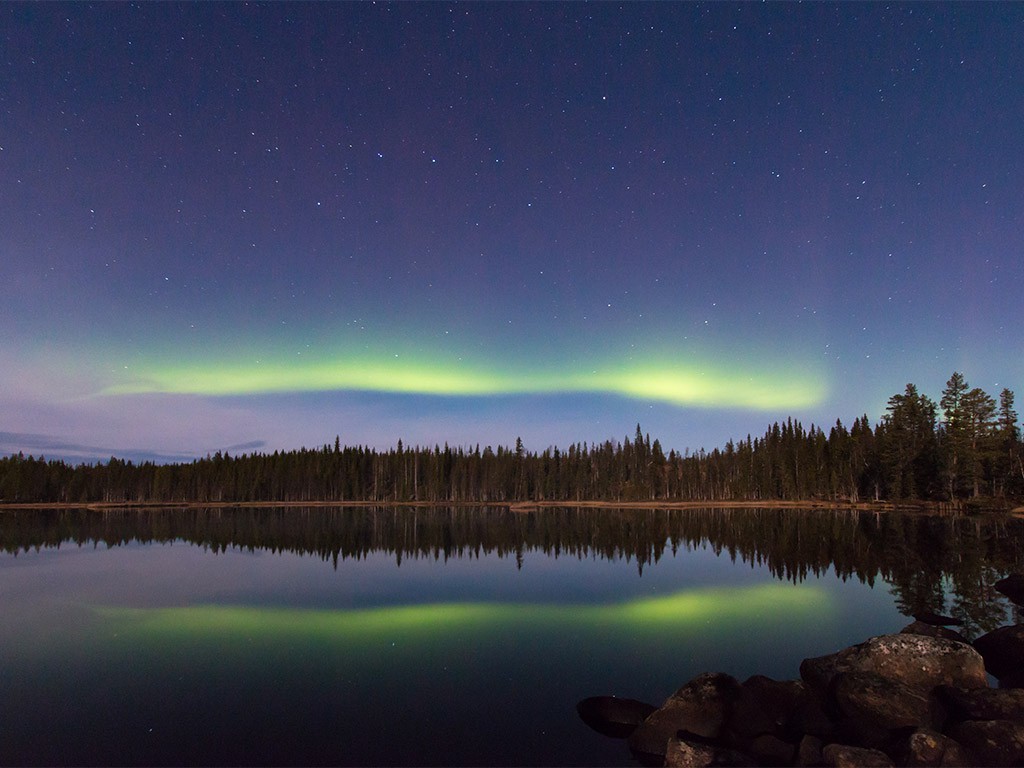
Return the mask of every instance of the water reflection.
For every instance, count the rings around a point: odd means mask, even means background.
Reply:
[[[520,631],[533,625],[557,632],[596,629],[655,633],[701,631],[709,621],[743,623],[761,615],[769,604],[776,620],[795,620],[813,616],[820,619],[828,613],[828,595],[818,586],[791,587],[775,584],[766,584],[752,587],[689,590],[663,597],[636,599],[612,605],[584,605],[492,603],[451,603],[408,605],[349,610],[322,610],[213,605],[149,609],[101,606],[96,612],[116,623],[122,631],[166,637],[194,638],[204,636],[257,636],[273,640],[275,636],[319,637],[344,646],[361,639],[377,640],[383,633],[397,632],[408,638],[450,633]]]
[[[479,558],[486,555],[515,558],[521,566],[525,552],[538,551],[548,556],[633,561],[639,571],[670,553],[707,547],[741,562],[766,567],[778,579],[797,583],[831,569],[843,579],[855,578],[871,586],[880,578],[891,584],[899,610],[907,615],[922,611],[947,612],[964,622],[968,636],[1006,622],[1008,608],[991,587],[996,580],[1024,563],[1024,522],[1020,519],[792,509],[635,510],[556,508],[524,513],[488,507],[338,508],[292,508],[8,511],[0,519],[0,550],[12,554],[49,547],[185,541],[218,553],[232,549],[288,552],[319,557],[336,568],[339,560],[362,559],[377,553],[391,553],[399,566],[405,559]]]

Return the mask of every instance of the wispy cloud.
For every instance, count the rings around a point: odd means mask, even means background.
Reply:
[[[254,451],[265,447],[267,444],[265,440],[256,440],[237,444],[224,447],[220,450],[228,452],[239,452]]]
[[[265,440],[256,440],[194,453],[172,452],[165,452],[142,448],[129,448],[103,447],[74,443],[56,436],[43,434],[0,431],[0,455],[9,455],[21,452],[27,455],[44,456],[49,459],[59,459],[73,463],[105,461],[113,456],[135,462],[151,461],[157,463],[166,463],[190,461],[200,456],[220,450],[234,453],[257,450],[267,445]]]

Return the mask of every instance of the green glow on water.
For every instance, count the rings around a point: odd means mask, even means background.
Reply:
[[[751,587],[692,590],[661,597],[638,599],[611,605],[510,604],[498,603],[446,603],[347,610],[333,609],[328,610],[206,605],[149,609],[110,607],[97,608],[100,614],[144,635],[206,637],[305,638],[311,640],[345,640],[374,639],[386,634],[412,638],[438,634],[480,631],[564,628],[643,631],[681,631],[754,618],[786,624],[802,618],[821,617],[829,607],[829,597],[823,589],[806,585],[769,584]]]
[[[741,619],[768,612],[778,616],[816,613],[827,607],[828,594],[818,587],[769,584],[755,587],[732,589],[723,588],[681,592],[670,596],[641,599],[604,609],[612,614],[615,619],[626,622],[668,626],[734,618]]]

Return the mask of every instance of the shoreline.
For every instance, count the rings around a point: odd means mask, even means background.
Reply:
[[[940,502],[901,502],[879,501],[860,502],[817,500],[790,501],[784,500],[635,501],[577,500],[457,501],[381,501],[359,500],[331,501],[313,500],[309,501],[221,501],[199,502],[195,501],[159,502],[0,502],[0,511],[59,509],[117,510],[281,508],[349,508],[355,507],[408,508],[435,507],[439,506],[470,508],[497,507],[508,508],[511,512],[526,513],[547,508],[664,510],[696,509],[780,509],[846,510],[935,514],[965,513]],[[1024,516],[1024,505],[1005,509],[979,510],[984,513],[997,512],[1015,516]]]

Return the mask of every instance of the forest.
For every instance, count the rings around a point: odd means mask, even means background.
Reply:
[[[960,506],[1007,505],[1024,497],[1024,454],[1012,390],[1002,389],[998,401],[979,388],[970,388],[961,372],[954,372],[937,402],[910,384],[889,399],[885,415],[873,427],[865,414],[848,427],[838,420],[828,430],[789,419],[771,424],[761,437],[740,439],[709,451],[667,452],[638,425],[632,438],[529,452],[518,438],[514,447],[397,446],[387,451],[342,445],[340,436],[319,448],[232,455],[220,452],[183,464],[134,463],[113,457],[106,462],[79,465],[20,454],[0,458],[0,503],[63,503],[308,502],[321,501],[506,503],[516,501],[728,501],[732,500],[935,501]]]

